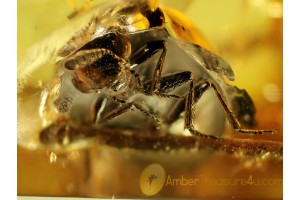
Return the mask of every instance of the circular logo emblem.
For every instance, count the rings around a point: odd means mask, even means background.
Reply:
[[[157,194],[163,187],[166,179],[166,173],[164,168],[162,165],[155,163],[147,166],[143,171],[140,176],[140,186],[141,190],[145,195],[150,196]]]

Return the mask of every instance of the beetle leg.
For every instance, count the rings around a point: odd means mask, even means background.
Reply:
[[[184,120],[184,124],[185,128],[189,130],[191,133],[191,134],[203,137],[207,137],[215,139],[219,139],[217,137],[210,135],[206,135],[194,129],[194,124],[193,126],[195,115],[195,104],[197,100],[196,98],[195,100],[195,91],[194,84],[193,80],[191,80],[188,94],[187,95],[185,101],[185,105],[184,112],[185,110]],[[205,86],[198,89],[203,90],[202,94],[206,89],[205,85],[202,86]],[[200,99],[200,96],[199,97]]]
[[[166,55],[167,49],[165,44],[164,43],[163,50],[157,64],[154,72],[154,76],[152,80],[151,91],[152,92],[156,92],[158,91],[160,87],[161,75],[162,70]]]
[[[165,42],[161,40],[157,40],[159,41],[153,41],[146,44],[141,48],[134,54],[131,57],[131,62],[135,64],[139,64],[144,62],[150,58],[154,55],[159,51],[162,50],[161,54],[158,60],[156,67],[155,67],[153,76],[150,89],[148,92],[151,94],[158,91],[160,86],[160,84],[161,74],[166,55],[167,51],[167,48]]]
[[[138,104],[131,102],[130,102],[115,109],[104,117],[104,118],[101,119],[100,123],[106,122],[113,119],[114,118],[134,108],[135,108],[143,113],[149,117],[150,117],[156,121],[159,122],[161,122],[162,121],[148,111],[142,106]]]
[[[160,78],[159,89],[152,93],[155,95],[166,98],[184,98],[184,96],[181,96],[167,93],[171,92],[180,86],[190,81],[191,79],[191,72],[189,71],[182,71],[184,72],[179,72],[167,75],[164,76]],[[143,83],[143,93],[150,95],[152,94],[151,89],[153,81],[152,80],[152,79]]]
[[[206,90],[210,88],[213,88],[219,100],[226,112],[230,123],[232,126],[235,132],[243,133],[248,134],[257,134],[274,133],[274,131],[272,130],[255,130],[247,129],[243,128],[231,108],[230,108],[218,89],[215,84],[208,81],[205,82],[197,86],[193,89],[193,93],[195,94],[191,94],[190,93],[191,97],[188,96],[186,104],[190,104],[193,105],[194,103],[193,101],[189,103],[188,101],[191,101],[191,99],[194,99],[194,101],[197,101]],[[186,105],[188,107],[186,110],[191,112],[191,108],[189,108],[189,105]],[[194,97],[196,93],[196,98],[194,98]],[[193,116],[193,113],[190,115]]]
[[[192,73],[189,71],[184,71],[182,72],[176,73],[169,75],[164,76],[160,78],[160,83],[158,84],[159,88],[157,91],[154,91],[154,94],[160,96],[170,98],[182,98],[170,113],[167,117],[165,121],[169,124],[176,120],[183,111],[185,111],[185,119],[184,117],[185,128],[189,130],[192,134],[217,139],[213,136],[206,135],[194,129],[193,125],[194,117],[194,105],[196,101],[194,97],[196,92],[195,93],[194,83],[192,77]],[[181,96],[169,94],[168,93],[174,90],[178,87],[188,82],[190,82],[188,95],[184,96]],[[145,93],[151,93],[150,87],[156,82],[151,80],[144,83],[143,87]]]
[[[142,88],[142,84],[143,85],[141,80],[139,74],[134,71],[135,70],[130,70],[130,73],[134,76],[138,86],[138,88]]]
[[[156,116],[152,114],[143,107],[142,105],[134,103],[133,106],[140,111],[149,117],[150,117],[156,121],[159,122],[161,122],[161,120],[156,117]]]
[[[165,98],[174,98],[181,99],[177,104],[177,105],[172,108],[169,113],[165,118],[165,122],[169,124],[170,124],[176,120],[185,109],[186,100],[186,96],[181,96],[173,94],[168,94],[184,84],[190,82],[192,79],[192,73],[189,71],[184,71],[182,72],[178,72],[161,77],[160,82],[160,86],[158,91],[153,93],[155,95]],[[152,80],[150,80],[143,83],[143,92],[147,94],[151,94],[151,88]]]

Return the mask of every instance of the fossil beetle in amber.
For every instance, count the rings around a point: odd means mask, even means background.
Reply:
[[[34,98],[34,106],[39,105],[37,114],[33,116],[40,125],[35,130],[31,130],[25,118],[19,117],[19,126],[22,130],[19,134],[19,143],[31,143],[23,141],[31,141],[29,131],[35,131],[39,133],[35,138],[39,138],[42,142],[47,143],[55,141],[63,142],[72,125],[79,126],[116,129],[121,130],[150,130],[181,134],[190,134],[202,137],[218,138],[224,133],[227,118],[236,132],[251,134],[273,133],[273,130],[255,130],[249,129],[255,125],[255,108],[251,98],[246,91],[228,83],[234,80],[234,74],[229,63],[219,56],[209,50],[209,45],[202,40],[201,36],[189,21],[172,9],[159,7],[158,1],[142,0],[125,0],[93,9],[93,13],[88,15],[90,20],[74,33],[64,37],[61,43],[56,45],[51,54],[55,63],[53,77],[46,80],[40,89],[40,96]],[[18,90],[20,95],[26,91],[26,73],[21,73],[18,79]],[[37,61],[28,62],[33,66],[38,66]]]

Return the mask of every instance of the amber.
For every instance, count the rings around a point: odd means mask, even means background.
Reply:
[[[202,180],[195,185],[165,185],[156,197],[171,198],[216,198],[233,199],[237,198],[268,199],[281,199],[283,194],[282,183],[282,98],[282,1],[263,0],[259,5],[252,1],[213,0],[208,2],[195,1],[181,9],[183,15],[166,6],[161,8],[166,15],[167,26],[178,38],[202,45],[225,58],[232,66],[236,80],[235,84],[247,89],[256,106],[257,128],[262,129],[274,128],[278,131],[274,135],[248,136],[234,134],[230,127],[226,132],[224,140],[216,141],[208,139],[200,140],[182,135],[172,137],[166,134],[161,135],[154,132],[141,132],[137,131],[121,133],[109,130],[99,132],[97,128],[83,129],[73,126],[64,127],[65,114],[61,116],[60,127],[64,134],[59,134],[52,138],[50,125],[57,116],[52,103],[67,112],[70,99],[56,101],[62,79],[54,77],[57,72],[57,58],[52,57],[67,41],[66,36],[50,40],[55,47],[55,51],[50,51],[51,45],[43,46],[44,57],[35,52],[29,60],[33,67],[28,70],[21,64],[18,68],[18,195],[49,196],[61,196],[141,198],[145,197],[140,187],[140,175],[149,164],[160,163],[171,178],[182,180]],[[19,2],[18,25],[21,31],[18,35],[18,51],[20,59],[28,44],[43,38],[64,23],[69,23],[69,17],[73,10],[63,1],[51,1],[36,4],[41,12],[60,8],[56,15],[52,15],[50,20],[48,15],[39,16],[34,12],[28,12],[32,6],[26,7],[24,2]],[[135,13],[127,20],[136,21],[130,30],[143,30],[150,26],[142,15]],[[68,55],[88,41],[94,39],[89,36],[72,40],[69,50],[66,48],[60,56]],[[105,24],[118,26],[128,22],[119,18]],[[156,10],[158,1],[149,1],[151,10]],[[82,91],[88,91],[91,87],[81,83]],[[40,94],[44,90],[47,94],[41,103]],[[74,14],[71,21],[81,18],[81,14]],[[88,78],[91,71],[80,71]],[[37,71],[35,66],[45,66]],[[27,16],[35,16],[26,22]],[[268,180],[267,184],[261,185],[263,180]],[[42,127],[49,127],[40,133]],[[56,145],[45,146],[47,142]],[[68,29],[72,34],[77,30]],[[193,22],[187,21],[186,17],[190,18]],[[34,131],[33,135],[26,130]],[[77,13],[81,12],[85,9],[79,9]],[[88,98],[82,102],[93,100]],[[247,184],[241,184],[244,179]],[[92,26],[99,25],[95,22]]]

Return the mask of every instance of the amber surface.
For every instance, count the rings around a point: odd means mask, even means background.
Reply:
[[[164,167],[167,173],[173,177],[204,178],[208,182],[195,186],[167,186],[163,188],[157,197],[206,198],[218,198],[233,199],[237,198],[260,199],[282,199],[282,167],[282,160],[265,159],[261,156],[245,157],[219,152],[214,154],[200,151],[198,154],[190,150],[177,150],[164,152],[123,149],[99,145],[92,143],[88,148],[70,147],[65,150],[55,150],[45,147],[35,150],[26,149],[18,145],[18,195],[49,196],[74,196],[107,197],[145,197],[139,187],[139,177],[144,167],[154,162],[160,162]],[[164,5],[177,7],[189,18],[193,21],[214,49],[231,64],[236,76],[235,85],[246,89],[252,97],[256,106],[258,124],[257,128],[264,129],[278,129],[277,133],[273,135],[253,136],[244,136],[233,134],[229,127],[225,137],[246,138],[254,140],[261,140],[282,141],[282,89],[282,0],[231,0],[191,1],[185,5],[175,4],[166,0]],[[20,1],[18,3],[18,57],[20,58],[27,48],[61,26],[68,21],[68,16],[74,11],[72,6],[83,5],[79,8],[84,9],[88,7],[87,1]],[[239,183],[232,185],[221,184],[213,182],[222,179],[247,179],[251,177],[255,180],[269,180],[268,184],[258,186]],[[45,14],[46,10],[57,14]]]

